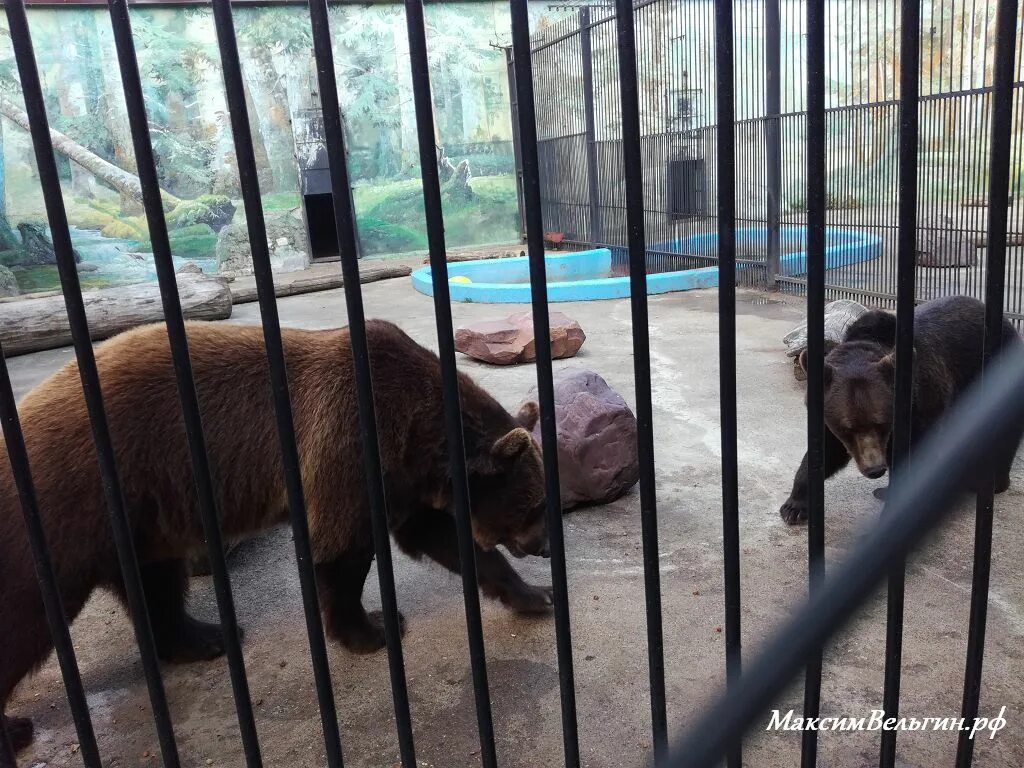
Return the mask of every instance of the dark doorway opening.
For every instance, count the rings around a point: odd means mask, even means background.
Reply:
[[[304,198],[311,259],[325,259],[340,256],[335,219],[332,194],[328,193],[306,194]]]

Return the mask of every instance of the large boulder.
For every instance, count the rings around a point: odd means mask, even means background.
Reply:
[[[304,268],[308,263],[309,248],[303,219],[296,212],[267,212],[265,219],[267,237],[273,271],[291,271]],[[245,221],[236,221],[220,229],[216,246],[216,253],[219,273],[226,276],[253,275],[252,257]]]
[[[455,334],[455,349],[472,358],[493,364],[508,365],[536,360],[536,345],[534,337],[532,312],[522,312],[511,315],[503,320],[483,321],[460,327]],[[576,355],[587,337],[578,323],[560,312],[549,312],[549,320],[552,354],[553,359],[567,358]]]
[[[557,432],[560,488],[563,510],[582,504],[607,503],[620,497],[639,481],[639,466],[637,448],[637,421],[624,399],[612,389],[600,375],[590,370],[571,370],[555,375],[554,392]],[[541,442],[540,422],[533,431],[535,441]]]
[[[924,267],[972,267],[978,264],[977,248],[951,217],[943,215],[937,215],[923,221],[918,226],[916,257],[916,265]]]
[[[11,270],[0,264],[0,298],[10,297],[19,295],[20,291],[15,275]]]

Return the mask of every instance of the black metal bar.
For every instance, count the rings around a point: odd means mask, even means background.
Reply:
[[[734,8],[733,0],[715,0],[715,47],[717,150],[717,189],[719,293],[719,377],[722,467],[723,564],[724,568],[726,668],[728,686],[734,686],[741,673],[741,609],[737,434],[736,307],[736,140],[735,135]],[[742,761],[742,741],[738,739],[728,748],[727,761],[728,768],[740,768]]]
[[[550,548],[565,764],[567,768],[578,768],[580,761],[564,538],[558,466],[556,424],[544,247],[542,207],[532,66],[530,55],[528,0],[510,0],[513,55],[523,170],[525,207],[538,389]]]
[[[1016,51],[1018,0],[998,0],[996,11],[996,44],[995,48],[988,192],[989,213],[986,248],[985,321],[985,350],[987,359],[992,359],[1002,344],[1007,245],[1008,201],[1010,190],[1012,135],[1014,116],[1013,84]],[[993,477],[990,473],[977,500],[974,557],[968,642],[961,716],[972,723],[978,714],[982,677],[992,550],[994,499]],[[960,731],[955,768],[968,768],[972,765],[974,742],[967,733]]]
[[[661,759],[667,751],[667,714],[664,657],[653,430],[653,416],[646,272],[646,246],[643,193],[643,166],[636,54],[635,26],[632,0],[616,0],[622,131],[622,143],[630,285],[631,317],[638,431],[638,457],[640,469],[641,512],[651,716],[655,760]]]
[[[361,443],[363,451],[383,612],[393,702],[403,768],[416,768],[416,762],[401,637],[401,627],[394,580],[386,497],[381,466],[370,363],[358,262],[358,242],[338,96],[327,4],[326,0],[310,0],[309,4],[325,140],[330,172],[335,222],[339,247],[356,383]]]
[[[807,189],[807,338],[808,498],[808,569],[810,594],[817,593],[824,579],[824,486],[823,463],[824,436],[824,344],[825,262],[826,234],[826,75],[825,0],[808,0],[806,9],[807,27],[807,136],[806,147]],[[822,671],[822,655],[820,651],[808,655],[804,699],[804,718],[815,718],[819,715]],[[801,768],[813,768],[817,761],[817,730],[809,729],[802,732]]]
[[[1024,399],[1019,396],[1024,383],[1024,352],[1017,347],[1000,356],[983,382],[973,387],[946,418],[940,433],[932,432],[917,451],[913,472],[904,473],[891,489],[887,515],[869,527],[853,552],[838,566],[824,587],[817,590],[766,645],[736,686],[695,723],[675,750],[667,768],[709,768],[716,765],[732,743],[758,718],[763,718],[769,705],[814,654],[820,654],[823,644],[863,605],[890,570],[892,561],[900,561],[942,521],[976,477],[986,472],[993,448],[1019,438],[1024,430]]]
[[[301,589],[304,613],[328,764],[332,768],[341,768],[343,764],[341,744],[322,619],[320,612],[292,408],[265,223],[260,196],[256,164],[232,12],[231,0],[213,0],[213,11],[240,183],[259,302],[278,432],[281,446],[288,507]]]
[[[443,217],[443,206],[436,157],[436,145],[425,27],[422,0],[405,0],[413,91],[414,97],[436,323],[444,398],[445,434],[451,468],[452,492],[457,524],[461,570],[482,765],[486,768],[495,768],[497,761],[478,588],[469,491],[450,299]]]
[[[134,539],[123,496],[85,311],[49,128],[44,99],[23,0],[8,0],[5,4],[13,48],[18,68],[47,215],[85,400],[97,453],[107,507],[110,513],[113,538],[117,553],[130,613],[141,658],[164,764],[166,768],[178,768],[179,758],[134,547]]]
[[[584,120],[585,124],[585,143],[589,206],[588,241],[597,242],[603,239],[603,229],[601,221],[599,168],[596,144],[592,44],[590,25],[590,6],[583,6],[579,12],[579,28],[582,70]]]
[[[5,358],[0,346],[0,424],[23,515],[42,600],[78,738],[83,763],[89,768],[102,768],[95,735],[54,567],[46,541],[46,536],[40,515],[28,456]],[[0,764],[4,763],[2,749],[0,745]],[[2,714],[0,710],[0,730],[3,730]],[[12,754],[9,761],[14,765],[14,758]]]
[[[109,0],[109,9],[143,200],[153,252],[196,489],[216,597],[243,748],[248,766],[258,768],[262,762],[230,581],[227,568],[213,481],[211,473],[175,272],[150,136],[142,86],[134,44],[127,0]]]
[[[766,161],[768,250],[766,267],[768,288],[775,288],[774,280],[780,271],[781,247],[782,149],[780,128],[781,98],[781,33],[780,0],[764,0],[765,48],[765,120],[764,125]]]
[[[918,105],[920,66],[920,4],[915,0],[905,0],[902,4],[900,52],[901,61],[899,122],[898,211],[896,298],[897,334],[895,351],[896,359],[892,437],[893,450],[890,483],[897,480],[910,453],[913,397],[913,344],[916,280],[917,213],[918,205]],[[886,717],[897,717],[899,708],[904,615],[905,562],[893,562],[887,585],[887,613],[883,705]],[[895,768],[897,730],[882,731],[879,763],[882,768]]]

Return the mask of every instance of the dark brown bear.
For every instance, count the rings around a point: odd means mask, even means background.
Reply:
[[[891,428],[893,417],[896,317],[886,312],[872,310],[853,322],[844,341],[828,353],[825,362],[825,404],[824,477],[833,476],[853,458],[862,474],[871,479],[883,477],[891,461]],[[914,336],[912,436],[917,443],[977,378],[983,366],[985,305],[971,297],[957,296],[933,300],[919,306],[915,311]],[[790,525],[807,519],[807,458],[806,454],[797,472],[791,493],[779,512]],[[996,491],[1001,493],[1009,487],[1011,466],[1018,446],[1014,443],[1001,448],[994,463]],[[1004,320],[999,349],[1021,342],[1012,325]],[[801,365],[805,365],[806,351],[801,356]]]
[[[149,326],[120,335],[97,349],[96,359],[159,654],[167,661],[209,660],[224,651],[220,628],[187,615],[185,559],[204,541],[165,327]],[[384,646],[381,616],[365,612],[360,596],[374,553],[359,432],[349,330],[318,331],[286,330],[283,336],[318,584],[327,632],[351,650],[368,653]],[[455,572],[459,570],[438,358],[389,322],[371,321],[367,325],[382,461],[393,537],[413,557],[427,556]],[[224,535],[237,538],[286,520],[285,486],[261,328],[190,322],[188,336]],[[96,585],[121,593],[120,576],[77,366],[70,363],[29,393],[19,406],[37,495],[68,618],[73,621]],[[502,544],[517,556],[548,554],[542,461],[530,433],[538,414],[532,403],[515,418],[464,374],[460,384],[478,571],[482,591],[521,612],[545,612],[551,604],[550,588],[527,585],[495,547]],[[0,713],[18,683],[47,657],[52,646],[5,449],[0,468]],[[28,719],[3,717],[16,748],[25,746],[32,736]]]

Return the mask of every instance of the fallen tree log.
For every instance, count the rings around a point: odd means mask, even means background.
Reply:
[[[284,297],[343,287],[344,283],[339,266],[338,271],[313,277],[299,278],[290,282],[286,280],[287,275],[274,276],[276,281],[275,291],[276,297]],[[386,265],[360,268],[360,284],[407,276],[411,274],[411,267],[404,265]],[[254,278],[250,278],[243,281],[238,279],[230,285],[234,304],[250,303],[259,300]]]
[[[141,183],[137,176],[114,165],[57,130],[51,129],[50,135],[54,150],[91,173],[96,177],[120,193],[132,199],[141,205],[143,203]],[[27,131],[31,129],[27,113],[6,97],[0,96],[0,113]],[[164,211],[170,211],[183,201],[161,189]]]
[[[3,301],[0,305],[0,340],[7,357],[70,345],[72,340],[63,296],[58,294],[39,298],[25,297]],[[91,337],[96,342],[133,327],[163,320],[164,316],[158,285],[154,282],[84,292],[83,296]],[[206,276],[187,274],[178,274],[178,289],[185,319],[216,320],[230,317],[232,304],[231,293],[224,281]]]

